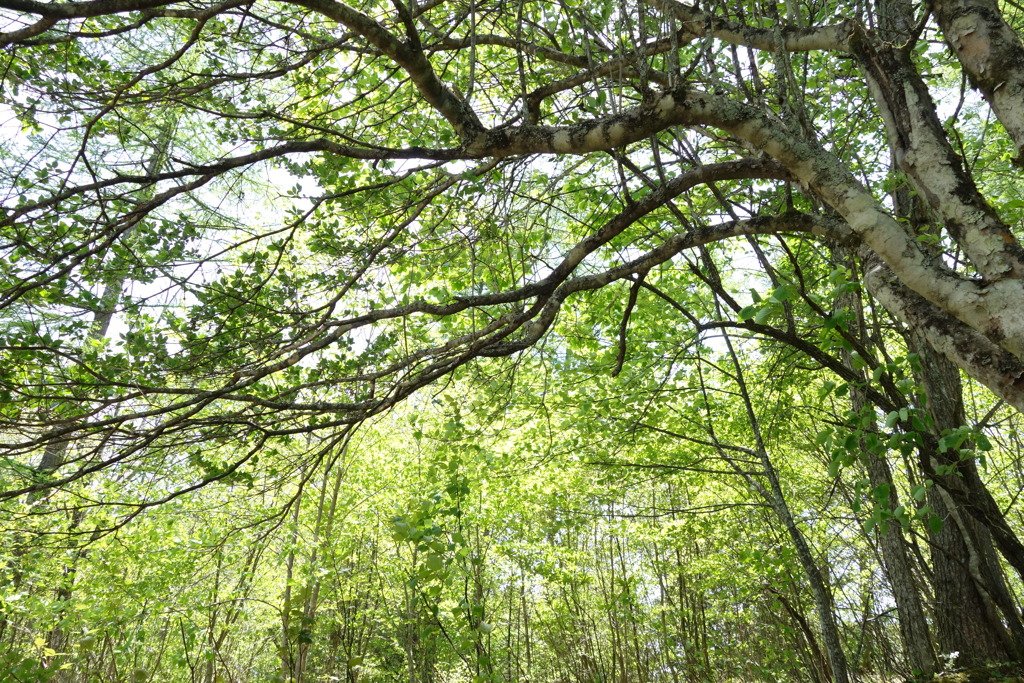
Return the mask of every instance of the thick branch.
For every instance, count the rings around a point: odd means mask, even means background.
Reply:
[[[1020,411],[1024,413],[1024,362],[906,287],[895,278],[890,271],[875,258],[869,256],[866,260],[865,284],[871,294],[899,319],[909,326],[922,332],[930,345],[970,375]]]
[[[94,0],[87,2],[53,3],[39,2],[35,0],[0,0],[0,9],[6,9],[24,13],[32,14],[51,19],[58,20],[77,18],[84,18],[138,11],[166,6],[175,3],[169,0]]]
[[[468,139],[482,132],[484,128],[473,110],[464,100],[453,93],[438,77],[418,42],[414,40],[404,41],[400,40],[372,18],[343,3],[330,0],[293,0],[295,4],[315,11],[341,24],[358,33],[398,64],[406,71],[424,99],[432,106],[450,123],[461,138]]]
[[[960,245],[979,273],[987,279],[995,280],[1004,277],[1024,278],[1024,251],[1009,229],[982,195],[949,142],[936,113],[936,109],[926,85],[914,68],[905,52],[879,43],[860,28],[851,43],[885,122],[891,148],[899,165],[952,237]]]
[[[1006,23],[995,0],[938,0],[932,4],[934,14],[948,43],[967,74],[973,86],[979,90],[990,104],[1014,143],[1018,164],[1024,163],[1024,61],[1024,45],[1015,31]]]
[[[667,13],[673,13],[686,31],[697,37],[703,37],[709,32],[716,38],[724,42],[766,51],[778,50],[780,37],[783,49],[793,52],[820,50],[845,51],[852,23],[847,21],[832,25],[812,27],[799,27],[787,24],[779,29],[756,28],[740,22],[723,19],[701,10],[694,6],[671,0],[643,0],[648,4],[652,5]]]

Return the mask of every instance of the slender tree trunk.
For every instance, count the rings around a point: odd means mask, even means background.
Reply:
[[[831,680],[830,668],[827,659],[821,650],[811,626],[802,612],[794,607],[789,599],[780,591],[770,586],[768,590],[771,595],[777,599],[791,619],[797,626],[807,644],[810,655],[809,669],[816,682],[820,683]]]
[[[797,526],[783,494],[778,476],[770,459],[765,453],[761,459],[770,487],[767,491],[757,482],[751,478],[761,490],[761,494],[767,501],[786,530],[795,549],[803,572],[811,590],[824,642],[831,666],[832,679],[838,683],[850,683],[849,671],[836,620],[834,615],[832,598],[803,534]]]
[[[937,663],[920,595],[915,581],[902,526],[897,522],[891,522],[884,531],[880,529],[879,539],[881,545],[885,571],[890,583],[897,609],[899,626],[906,657],[917,676],[930,677],[936,669]],[[873,489],[883,485],[889,486],[890,494],[887,504],[892,511],[899,505],[888,462],[883,457],[868,454],[868,478]]]
[[[767,451],[746,385],[743,372],[729,336],[723,335],[730,355],[737,384],[747,412],[748,421],[753,432],[757,455],[760,461],[763,476],[768,482],[767,488],[757,478],[744,470],[740,470],[750,485],[770,506],[785,529],[796,551],[797,557],[812,594],[822,636],[832,669],[831,673],[835,683],[850,683],[850,673],[837,622],[834,615],[832,598],[804,536],[797,525],[785,499],[778,474]],[[723,448],[719,452],[727,462],[732,462],[725,453]],[[709,423],[709,433],[717,444],[713,429]]]
[[[937,663],[919,591],[915,581],[902,526],[898,523],[889,523],[885,529],[878,529],[885,573],[890,583],[897,609],[900,633],[906,659],[915,675],[928,678],[936,671]],[[874,489],[884,486],[890,491],[886,503],[889,510],[894,510],[900,505],[890,466],[884,455],[874,454],[862,442],[861,447],[870,485]],[[843,297],[847,300],[837,302],[839,306],[852,311],[856,325],[855,336],[862,341],[868,338],[861,299],[857,293],[851,292]],[[873,410],[863,388],[855,386],[849,391],[852,411],[860,416],[865,410]],[[861,374],[855,367],[850,352],[843,351],[843,363],[852,371]],[[852,258],[844,250],[836,252],[837,261],[852,266]]]
[[[529,613],[530,615],[529,604],[526,598],[526,574],[524,569],[521,576],[521,599],[523,618],[523,636],[525,648],[526,662],[526,672],[527,676],[532,675],[532,646]]]
[[[879,535],[884,567],[896,604],[901,637],[906,657],[916,675],[928,677],[936,670],[937,663],[920,595],[914,577],[901,524],[894,522],[879,530]],[[894,510],[900,505],[889,464],[883,456],[866,452],[865,457],[869,482],[873,490],[884,485],[889,488],[889,494],[886,504],[889,510]],[[858,399],[860,392],[855,390],[851,394],[855,403],[854,410],[859,413],[866,403]]]
[[[87,337],[87,342],[105,339],[114,314],[120,301],[129,272],[127,263],[116,255],[105,265],[106,273],[104,287],[97,307],[93,312],[93,318]],[[152,155],[144,167],[144,174],[149,177],[159,172],[166,162],[168,153],[178,122],[178,114],[171,112],[164,120],[159,130]],[[70,442],[66,440],[48,442],[36,470],[42,473],[50,473],[62,465]],[[141,223],[134,223],[123,235],[122,240],[130,245]],[[151,186],[141,192],[140,203],[150,200],[155,193],[155,187]],[[37,499],[38,494],[31,499]]]
[[[104,339],[121,298],[128,275],[128,264],[116,256],[107,261],[105,283],[86,338],[86,344]],[[77,572],[77,562],[86,553],[83,546],[71,553],[73,559],[63,567],[63,580],[56,590],[56,603],[60,605],[55,624],[47,635],[48,647],[58,652],[65,648],[65,634],[59,623],[64,615],[64,606],[70,602]],[[165,163],[178,121],[178,115],[173,112],[166,116],[160,128],[152,155],[145,166],[144,172],[147,176],[157,173]],[[62,439],[58,441],[50,441],[46,445],[35,471],[42,475],[50,474],[63,465],[73,440]],[[72,528],[78,527],[84,519],[84,511],[74,510],[70,522]],[[137,223],[124,233],[123,240],[130,244],[139,224]],[[43,492],[39,491],[28,495],[28,502],[33,503],[41,499]],[[142,202],[152,198],[155,190],[151,187],[143,191]],[[20,570],[17,570],[15,580],[20,582]]]
[[[295,549],[298,539],[298,524],[303,493],[303,488],[301,484],[293,503],[292,529],[289,541],[289,550],[286,563],[285,585],[281,611],[281,622],[280,661],[282,672],[286,679],[291,679],[295,671],[295,654],[292,649],[291,638],[293,593],[292,589],[295,567]]]
[[[214,583],[211,589],[210,602],[211,607],[207,626],[206,661],[203,678],[204,683],[213,683],[216,665],[216,648],[217,644],[216,631],[219,613],[220,585],[223,566],[223,548],[216,552],[217,562]]]

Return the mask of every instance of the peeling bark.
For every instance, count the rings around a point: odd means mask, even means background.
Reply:
[[[1024,46],[1020,38],[1006,22],[995,0],[938,0],[931,5],[947,43],[968,76],[972,85],[982,93],[1014,142],[1018,165],[1024,162],[1024,56]]]
[[[886,308],[909,327],[920,331],[929,344],[1018,410],[1024,413],[1024,362],[906,287],[878,262],[868,259],[865,279],[866,287]]]
[[[924,82],[912,65],[906,51],[881,44],[861,30],[851,44],[885,121],[891,148],[897,163],[911,181],[915,189],[953,239],[961,245],[979,273],[986,279],[995,280],[1003,277],[1024,278],[1024,251],[1010,230],[980,192],[947,138],[936,113],[936,107]]]

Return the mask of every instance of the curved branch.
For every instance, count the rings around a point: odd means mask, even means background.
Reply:
[[[647,272],[671,259],[683,251],[734,237],[792,232],[816,235],[825,239],[845,244],[855,243],[856,238],[842,223],[819,216],[793,212],[774,216],[764,216],[701,227],[670,237],[660,245],[633,260],[602,272],[573,278],[558,287],[544,303],[540,313],[528,328],[524,337],[517,341],[484,351],[480,355],[495,356],[508,355],[534,345],[551,326],[562,304],[571,293],[598,289],[614,282]]]
[[[953,150],[938,118],[935,105],[923,80],[913,67],[906,52],[880,43],[859,27],[851,44],[886,125],[890,146],[898,164],[955,241],[960,245],[979,273],[989,280],[1024,277],[1024,249],[980,192],[965,168],[961,157]]]
[[[442,82],[435,72],[417,40],[401,41],[375,20],[346,4],[332,0],[291,0],[292,4],[310,9],[338,22],[361,35],[384,54],[392,59],[406,71],[424,99],[434,107],[452,126],[461,138],[468,139],[481,133],[484,129],[476,114],[469,105]]]
[[[810,27],[782,26],[779,30],[758,28],[739,22],[723,19],[690,5],[673,0],[643,0],[648,4],[656,7],[664,12],[674,14],[677,20],[683,24],[684,29],[696,37],[703,37],[709,33],[714,37],[724,42],[766,51],[778,50],[780,37],[783,50],[795,52],[822,50],[845,51],[853,22],[848,20],[833,25]]]
[[[41,200],[5,210],[0,226],[13,225],[22,217],[32,212],[52,207],[73,197],[92,193],[121,185],[133,185],[142,187],[161,182],[196,177],[215,177],[234,170],[262,162],[295,154],[324,152],[347,158],[369,160],[449,160],[466,158],[455,150],[437,149],[433,150],[417,147],[400,149],[379,147],[343,145],[324,138],[287,142],[252,153],[223,159],[209,164],[182,164],[182,168],[151,174],[117,174],[109,178],[65,189]]]

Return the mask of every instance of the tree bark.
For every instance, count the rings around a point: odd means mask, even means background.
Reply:
[[[973,666],[995,662],[1020,661],[1024,652],[1024,626],[1003,579],[988,531],[958,505],[952,491],[963,487],[960,477],[948,476],[937,479],[938,486],[929,488],[928,502],[943,521],[941,530],[932,537],[932,558],[936,607],[935,615],[936,633],[942,654],[959,652],[959,665]],[[959,372],[953,364],[929,347],[920,336],[911,335],[910,348],[920,356],[920,378],[935,435],[962,426],[966,423]],[[921,453],[922,459],[941,463],[949,460],[925,444]],[[958,463],[958,468],[974,466],[972,462]]]
[[[731,358],[736,381],[747,413],[763,475],[768,481],[767,487],[755,476],[746,471],[740,471],[748,483],[770,506],[785,529],[796,551],[797,557],[812,594],[825,648],[828,654],[834,683],[850,683],[850,671],[833,608],[833,600],[805,537],[799,528],[786,501],[778,474],[766,449],[757,417],[754,411],[741,366],[728,334],[723,336]],[[726,461],[733,464],[721,448],[720,453]],[[709,424],[709,433],[717,444],[713,430]]]
[[[989,103],[1013,141],[1017,156],[1016,164],[1024,163],[1024,68],[1024,47],[1019,36],[1006,22],[996,0],[938,0],[932,4],[933,11],[947,44],[960,63],[973,86],[978,89]]]
[[[884,529],[878,529],[884,567],[896,603],[900,632],[905,655],[912,671],[917,675],[929,677],[936,671],[937,663],[920,594],[913,573],[901,524],[893,521]],[[900,505],[890,466],[884,455],[871,452],[862,442],[862,451],[870,485],[874,489],[884,486],[888,487],[889,495],[886,504],[889,510],[894,510]],[[851,292],[845,296],[846,300],[837,302],[837,306],[850,309],[854,314],[856,336],[862,341],[868,339],[865,328],[862,303],[859,294]],[[873,410],[863,387],[854,385],[850,393],[851,408],[855,414],[862,414],[866,409]],[[864,373],[855,370],[850,352],[843,351],[843,364],[859,375]],[[849,262],[849,256],[837,250],[838,262]]]
[[[885,570],[897,607],[899,627],[906,657],[915,675],[929,677],[936,671],[937,663],[920,595],[914,577],[911,563],[908,555],[902,527],[898,522],[892,521],[885,530],[878,530]],[[887,504],[890,510],[895,509],[899,504],[889,464],[883,457],[868,453],[866,457],[870,485],[874,488],[884,485],[889,486],[890,494]]]

